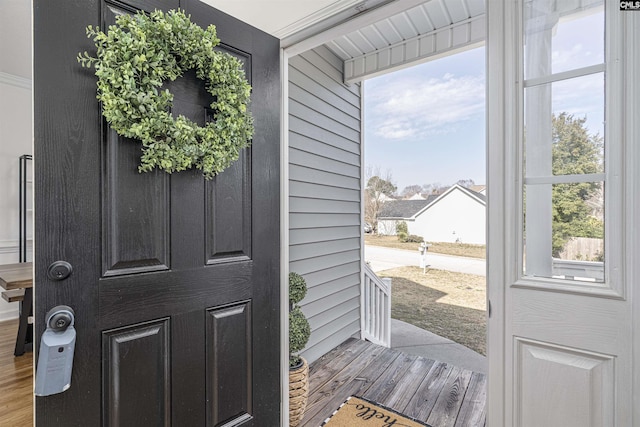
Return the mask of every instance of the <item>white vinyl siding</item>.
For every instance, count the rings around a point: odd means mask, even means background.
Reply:
[[[290,270],[303,275],[307,281],[308,293],[301,306],[311,325],[312,333],[303,355],[312,362],[348,338],[360,336],[360,284],[361,254],[361,118],[360,85],[343,85],[342,62],[324,46],[289,59],[289,230]]]
[[[377,229],[378,234],[382,235],[386,235],[395,236],[397,233],[396,228],[399,222],[404,221],[401,219],[393,219],[389,220],[385,219],[386,220],[378,220]],[[406,222],[407,222],[405,218],[404,220]]]
[[[409,234],[421,235],[427,242],[443,242],[475,244],[486,244],[486,208],[485,204],[460,190],[456,189],[432,204],[423,212],[415,217],[414,221],[407,221]]]

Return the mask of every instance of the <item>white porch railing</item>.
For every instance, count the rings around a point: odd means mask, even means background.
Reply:
[[[390,347],[391,341],[391,278],[379,278],[367,264],[363,262],[364,274],[364,280],[361,291],[363,296],[363,322],[362,335],[363,339],[368,340],[379,345]]]
[[[552,275],[555,277],[562,277],[566,279],[570,279],[588,281],[604,281],[604,270],[602,262],[564,260],[556,258],[553,258],[552,265]]]

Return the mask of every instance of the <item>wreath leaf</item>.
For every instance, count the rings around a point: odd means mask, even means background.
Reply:
[[[253,118],[249,110],[251,88],[245,76],[242,62],[230,54],[214,50],[219,43],[214,25],[203,28],[191,22],[190,17],[179,9],[166,12],[156,10],[149,15],[139,12],[134,15],[120,15],[106,33],[93,26],[86,27],[86,35],[93,40],[97,49],[95,58],[84,52],[78,53],[77,60],[83,67],[94,68],[97,78],[97,98],[102,104],[102,114],[110,125],[119,135],[142,141],[140,172],[147,172],[157,168],[169,173],[194,168],[201,170],[206,179],[211,179],[238,159],[240,150],[249,146],[254,133]],[[174,81],[190,69],[195,69],[196,76],[205,82],[206,90],[215,98],[210,106],[213,112],[213,120],[202,127],[182,115],[175,118],[170,114],[173,96],[168,90],[162,90],[162,83],[167,80]]]

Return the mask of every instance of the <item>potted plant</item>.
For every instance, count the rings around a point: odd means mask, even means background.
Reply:
[[[297,427],[303,417],[307,402],[309,381],[308,376],[309,369],[306,360],[298,354],[307,344],[310,334],[310,326],[298,303],[305,297],[307,291],[306,280],[300,275],[291,271],[289,275],[289,375],[289,399],[290,427]]]

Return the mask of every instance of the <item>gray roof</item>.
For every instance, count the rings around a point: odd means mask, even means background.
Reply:
[[[425,200],[394,200],[385,202],[382,206],[378,215],[378,218],[410,218],[432,202],[434,200],[439,196],[437,195],[431,195]]]
[[[385,202],[382,206],[378,216],[379,219],[386,218],[411,218],[426,207],[439,198],[443,194],[432,195],[434,194],[428,196],[426,200],[396,200]],[[454,186],[471,196],[474,196],[486,205],[486,196],[482,194],[465,187],[458,186]],[[450,192],[453,187],[450,187],[444,194]]]
[[[472,194],[481,200],[486,203],[486,195],[475,191],[469,188],[465,188],[468,192]]]

